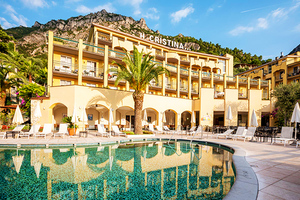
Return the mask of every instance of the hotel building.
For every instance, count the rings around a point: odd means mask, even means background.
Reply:
[[[145,91],[144,104],[147,114],[147,124],[151,123],[157,126],[166,125],[173,128],[197,125],[211,126],[216,125],[231,125],[248,126],[253,108],[256,113],[259,125],[266,125],[266,120],[261,120],[261,116],[270,113],[271,107],[270,95],[271,85],[271,80],[256,79],[233,76],[233,57],[229,54],[219,56],[180,49],[183,45],[172,41],[168,41],[152,36],[148,38],[143,38],[93,23],[87,41],[57,37],[50,30],[48,36],[48,78],[47,97],[31,99],[33,111],[38,100],[41,102],[42,118],[38,120],[40,124],[47,123],[59,124],[63,116],[71,116],[75,110],[79,118],[85,109],[88,116],[88,124],[90,128],[94,128],[96,124],[104,124],[108,126],[109,110],[112,109],[113,123],[124,128],[132,128],[134,124],[134,104],[132,96],[132,90],[125,81],[115,85],[116,74],[109,70],[118,66],[112,62],[121,63],[126,52],[132,53],[134,44],[140,51],[153,55],[153,62],[166,68],[170,71],[170,76],[161,75],[158,82],[151,81]],[[225,119],[229,105],[234,119],[230,121]],[[191,119],[193,111],[196,117],[194,124]]]
[[[285,56],[281,55],[280,57],[276,57],[275,60],[272,61],[265,64],[248,70],[244,72],[238,74],[239,76],[246,77],[252,79],[270,80],[272,84],[271,83],[271,88],[272,90],[277,86],[280,84],[285,84],[283,85],[289,84],[293,82],[299,82],[300,76],[300,52],[298,51]]]

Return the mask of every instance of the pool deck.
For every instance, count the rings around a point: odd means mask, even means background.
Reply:
[[[246,196],[246,199],[255,199],[256,195],[258,200],[279,200],[284,199],[288,200],[295,199],[300,199],[300,149],[292,145],[283,146],[283,144],[277,144],[271,145],[270,142],[254,142],[234,141],[230,139],[211,139],[211,133],[204,134],[203,140],[196,136],[195,140],[199,140],[222,144],[234,148],[236,152],[235,153],[234,162],[237,169],[237,177],[236,182],[239,181],[239,184],[235,184],[225,199],[241,199],[239,195]],[[0,139],[0,145],[6,145],[13,144],[17,145],[68,144],[103,143],[101,142],[117,141],[125,139],[124,137],[115,137],[107,138],[94,135],[91,131],[87,138],[81,137],[52,138],[48,136],[46,139],[40,138],[35,139],[33,138],[28,139],[24,138],[14,139],[10,138],[6,139]],[[155,138],[165,138],[169,139],[171,135],[156,135]],[[191,137],[179,136],[174,136],[173,139],[191,139]]]

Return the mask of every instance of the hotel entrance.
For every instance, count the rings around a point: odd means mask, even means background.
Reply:
[[[238,112],[238,124],[236,125],[241,126],[247,127],[248,125],[248,112]]]
[[[218,126],[224,126],[224,111],[214,111],[214,114],[213,125]]]

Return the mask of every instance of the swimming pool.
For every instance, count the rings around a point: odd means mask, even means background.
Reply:
[[[0,198],[5,199],[79,199],[191,199],[222,199],[229,191],[235,180],[235,174],[232,162],[232,150],[213,146],[181,141],[180,142],[144,141],[142,142],[131,142],[97,146],[75,147],[38,148],[12,148],[0,149]]]

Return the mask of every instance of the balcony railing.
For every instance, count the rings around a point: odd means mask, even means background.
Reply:
[[[166,68],[171,72],[175,72],[176,74],[177,70],[177,66],[172,65],[168,64],[166,64]]]
[[[261,80],[261,86],[268,86],[268,81],[264,80]]]
[[[210,78],[210,73],[208,72],[202,72],[202,77],[205,78]]]
[[[183,68],[180,68],[180,73],[184,75],[188,75],[188,70]]]
[[[83,65],[83,72],[82,72],[84,76],[98,77],[103,79],[104,73],[104,69],[102,68],[91,67],[89,66]]]
[[[193,71],[192,69],[191,74],[191,76],[198,77],[199,76],[199,72],[197,71]]]
[[[258,80],[256,79],[250,79],[250,85],[258,85]]]
[[[224,76],[220,74],[213,74],[214,78],[214,79],[221,80],[219,81],[223,80]]]
[[[246,83],[247,85],[247,81],[248,79],[247,78],[239,77],[239,83]]]
[[[70,38],[65,38],[57,36],[53,36],[54,43],[59,44],[65,46],[71,47],[73,48],[77,48],[78,46],[78,42],[79,44],[78,40],[77,40],[73,38],[72,39]]]
[[[78,65],[76,64],[66,62],[62,62],[57,60],[54,60],[53,65],[53,71],[57,72],[61,72],[73,74],[78,74]]]
[[[176,85],[170,83],[166,83],[165,89],[166,88],[167,89],[176,90]]]

